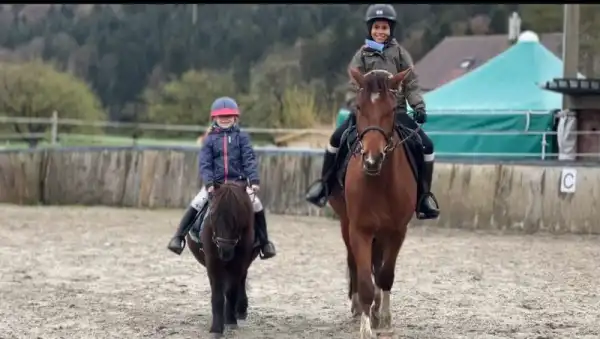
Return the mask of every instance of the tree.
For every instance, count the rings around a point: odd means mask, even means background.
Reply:
[[[210,107],[212,103],[217,97],[224,96],[235,97],[235,84],[230,72],[222,72],[196,71],[192,70],[183,74],[182,78],[171,81],[167,83],[159,89],[147,89],[144,96],[147,106],[146,120],[150,122],[169,124],[183,124],[206,125],[210,119],[209,114]]]
[[[68,73],[59,72],[51,65],[45,64],[38,60],[24,63],[0,63],[0,111],[4,114],[14,117],[37,118],[50,118],[55,110],[63,118],[68,118],[88,120],[105,120],[105,115],[99,101],[90,89],[87,84]],[[35,147],[39,140],[27,135],[34,133],[45,133],[50,125],[31,123],[16,123],[12,126],[15,132],[23,135],[23,140],[29,143],[30,147]],[[64,131],[74,130],[74,128],[66,127]],[[79,130],[86,130],[86,128],[79,128]]]
[[[540,33],[548,33],[561,32],[563,23],[563,4],[522,4],[519,9],[519,13],[522,17],[524,30],[532,30],[539,34]]]

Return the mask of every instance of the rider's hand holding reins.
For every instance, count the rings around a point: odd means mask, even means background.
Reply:
[[[252,191],[256,193],[257,192],[261,189],[260,188],[258,185],[255,184],[251,185],[251,187]]]
[[[415,108],[414,117],[415,121],[420,124],[424,124],[427,120],[427,116],[426,112],[424,108],[417,108],[416,110]]]

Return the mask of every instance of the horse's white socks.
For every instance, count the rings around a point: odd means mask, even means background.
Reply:
[[[391,317],[390,302],[390,291],[382,291],[381,297],[380,314],[380,327],[383,328],[391,328],[391,321],[392,315]]]
[[[360,333],[360,338],[363,339],[370,339],[374,338],[374,333],[371,327],[371,320],[369,315],[364,313],[363,312],[361,316]]]

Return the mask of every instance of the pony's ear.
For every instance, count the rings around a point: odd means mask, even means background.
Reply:
[[[349,75],[352,80],[361,88],[365,87],[364,86],[364,76],[357,68],[349,67],[348,70]]]
[[[411,66],[410,68],[408,68],[402,72],[398,73],[391,78],[390,79],[390,87],[394,89],[398,88],[399,86],[409,73],[413,71]]]

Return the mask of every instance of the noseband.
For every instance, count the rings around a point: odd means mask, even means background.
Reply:
[[[358,138],[358,146],[356,150],[355,154],[360,153],[361,155],[365,154],[364,146],[362,140],[366,134],[370,131],[376,131],[382,134],[387,141],[387,143],[383,150],[383,154],[384,160],[388,153],[394,150],[398,143],[394,143],[393,137],[394,129],[394,125],[389,133],[388,133],[382,128],[378,126],[367,126],[363,131],[359,133]],[[358,125],[357,130],[358,132]]]
[[[233,247],[237,245],[240,239],[240,237],[239,237],[235,239],[229,239],[225,238],[217,237],[214,230],[213,231],[212,240],[216,247],[219,248],[224,245],[226,246]]]

